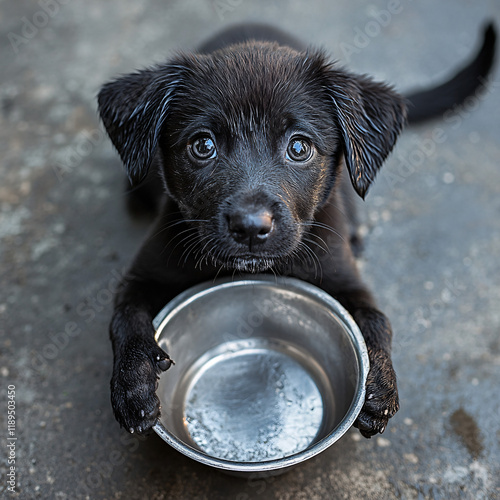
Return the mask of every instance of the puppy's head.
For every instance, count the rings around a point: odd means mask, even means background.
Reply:
[[[169,63],[126,76],[105,85],[99,95],[100,113],[109,135],[120,155],[132,182],[140,182],[145,176],[154,156],[158,158],[169,194],[177,203],[185,219],[196,226],[204,250],[215,263],[247,271],[261,271],[293,256],[300,246],[302,237],[317,210],[327,201],[337,181],[343,157],[356,192],[363,197],[382,163],[391,150],[404,123],[405,111],[403,100],[388,87],[334,68],[319,51],[303,53],[273,44],[253,42],[230,47],[208,55],[181,55]]]

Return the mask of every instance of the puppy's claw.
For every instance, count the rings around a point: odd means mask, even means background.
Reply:
[[[172,364],[176,364],[169,358],[159,359],[159,357],[158,355],[157,362],[158,367],[161,371],[165,371],[169,369]]]
[[[362,411],[353,425],[358,428],[361,434],[366,438],[370,438],[378,433],[382,434],[385,430],[387,425],[388,419],[386,418],[379,418],[375,416]]]

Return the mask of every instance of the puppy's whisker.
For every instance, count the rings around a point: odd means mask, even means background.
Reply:
[[[198,260],[200,272],[201,270],[201,263],[204,261],[207,266],[209,265],[209,259],[217,245],[217,240],[216,242],[215,238],[210,238],[205,244],[203,248],[199,253],[201,253],[201,254],[199,261]],[[205,252],[205,248],[210,244],[211,244],[210,250],[206,251]]]
[[[160,227],[159,231],[158,231],[152,235],[152,239],[156,237],[162,233],[180,224],[187,223],[202,222],[206,223],[210,221],[203,219],[183,219],[173,222],[168,222],[163,226]],[[177,233],[174,237],[174,238],[178,236],[178,234]],[[196,229],[194,228],[187,228],[190,229]]]
[[[184,244],[189,240],[197,236],[198,232],[199,231],[195,228],[189,228],[174,236],[169,242],[169,244],[172,244],[174,240],[181,236],[183,237],[176,243],[172,249],[172,253],[179,245]],[[187,233],[189,234],[184,234]]]
[[[323,239],[318,237],[320,239],[320,243],[309,238],[305,237],[303,237],[302,241],[305,242],[310,243],[310,244],[315,246],[321,250],[326,253],[330,253],[330,251],[326,243]],[[318,235],[313,235],[316,236]]]
[[[206,253],[205,250],[206,249],[208,245],[212,244],[212,249],[213,249],[215,245],[213,245],[214,241],[215,241],[213,237],[207,237],[206,241],[204,243],[203,247],[197,248],[199,249],[195,252],[194,257],[196,259],[199,257],[206,260],[210,252]]]
[[[348,216],[344,207],[335,203],[330,200],[329,203],[330,206],[340,213],[343,217],[347,218]],[[331,219],[333,219],[333,214],[329,213],[327,213],[327,216]]]
[[[185,246],[185,249],[181,255],[179,259],[179,262],[183,260],[183,265],[185,265],[188,259],[189,255],[193,252],[196,247],[196,246],[200,244],[202,240],[201,236],[197,233],[190,241],[190,243]]]
[[[307,236],[315,237],[316,238],[326,245],[327,249],[328,248],[328,244],[325,241],[322,236],[321,236],[315,232],[309,230],[306,234],[307,234]],[[340,233],[336,233],[336,235],[341,236],[341,234]],[[336,230],[332,228],[333,229],[331,230],[336,232]]]
[[[167,262],[167,267],[170,262],[170,260],[175,253],[175,249],[179,246],[182,245],[186,246],[197,240],[198,236],[198,232],[195,230],[193,234],[188,234],[182,237],[180,241],[172,248],[170,248],[170,245],[166,245],[161,252],[161,254],[170,249],[170,253]]]
[[[310,257],[306,253],[301,251],[303,249],[299,246],[294,252],[293,255],[298,264],[302,266],[303,269],[307,269],[309,268],[308,263],[308,259],[310,262]]]
[[[179,263],[184,257],[184,263],[186,263],[189,255],[191,254],[199,243],[199,235],[195,235],[190,238],[186,239],[184,243],[184,250],[181,255],[179,259]]]
[[[304,242],[300,242],[299,249],[303,251],[304,265],[308,265],[305,259],[309,260],[309,261],[314,268],[315,275],[314,276],[315,280],[320,274],[320,281],[323,275],[321,262],[318,257],[316,253],[311,250]]]
[[[269,270],[272,272],[275,278],[275,282],[277,282],[278,277],[276,272],[274,268],[274,264],[273,266],[270,266]]]
[[[217,279],[220,273],[224,267],[225,266],[221,264],[218,269],[214,277],[213,281],[214,283]]]
[[[182,237],[180,241],[176,244],[172,250],[174,250],[177,246],[182,245],[186,246],[188,244],[199,237],[199,234],[197,230],[194,230],[187,234]]]
[[[342,242],[346,242],[346,241],[342,234],[327,224],[315,221],[308,221],[310,222],[300,223],[300,225],[308,227],[314,227],[326,230],[337,236]],[[319,238],[320,238],[317,234],[310,232],[315,236]]]
[[[197,234],[197,228],[189,228],[175,235],[167,244],[162,251],[162,253],[169,249],[171,250],[171,256],[177,247],[182,244],[185,244],[193,238],[195,238]],[[180,236],[180,240],[171,248],[171,244]]]

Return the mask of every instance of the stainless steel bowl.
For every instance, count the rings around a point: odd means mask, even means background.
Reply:
[[[323,291],[305,282],[290,278],[275,278],[271,276],[253,276],[247,279],[202,284],[186,291],[166,305],[154,320],[157,341],[177,363],[161,377],[157,393],[161,402],[162,414],[154,429],[168,444],[194,460],[230,472],[248,473],[278,472],[311,458],[335,443],[353,424],[363,405],[369,362],[363,338],[356,324],[340,304]]]

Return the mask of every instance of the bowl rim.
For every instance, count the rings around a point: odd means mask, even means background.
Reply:
[[[238,286],[255,286],[263,283],[284,288],[290,291],[297,291],[327,306],[343,325],[355,351],[360,377],[354,398],[345,417],[329,434],[309,448],[289,456],[262,462],[251,462],[233,461],[217,458],[206,454],[188,445],[179,439],[164,427],[159,418],[153,426],[153,430],[169,445],[186,456],[196,461],[215,468],[230,472],[264,473],[291,467],[309,459],[324,451],[340,439],[353,425],[360,412],[365,400],[366,384],[369,368],[368,352],[362,333],[352,317],[340,303],[326,292],[314,285],[296,278],[257,274],[238,278],[221,278],[193,286],[178,295],[163,307],[153,320],[156,341],[171,318],[191,303],[208,294],[214,293],[223,289]]]

